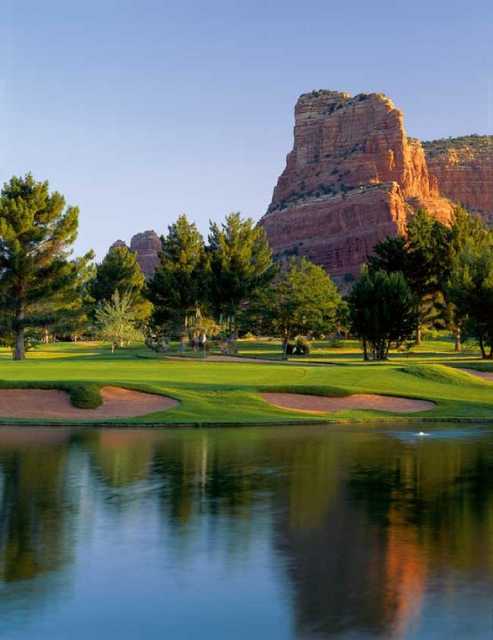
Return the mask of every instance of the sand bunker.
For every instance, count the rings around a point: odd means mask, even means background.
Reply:
[[[466,368],[462,368],[461,371],[465,371],[468,373],[487,380],[493,381],[493,372],[483,371]]]
[[[268,402],[278,407],[307,412],[333,412],[353,409],[386,411],[400,413],[420,412],[432,409],[436,405],[432,402],[401,397],[395,397],[370,394],[358,394],[342,397],[330,397],[289,393],[262,393],[261,396]]]
[[[106,386],[100,391],[104,402],[101,406],[95,409],[82,409],[72,406],[68,393],[58,390],[23,389],[0,389],[0,417],[4,418],[45,419],[71,419],[82,420],[135,417],[169,409],[177,406],[178,402],[168,397],[130,390],[118,387]]]

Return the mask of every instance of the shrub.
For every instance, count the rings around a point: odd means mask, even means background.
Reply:
[[[310,351],[310,345],[308,339],[303,336],[299,336],[296,338],[295,345],[295,353],[299,355],[309,355]]]
[[[70,396],[71,404],[75,407],[85,409],[94,409],[100,406],[103,401],[101,395],[99,385],[89,383],[87,384],[81,384],[69,385],[68,392]]]

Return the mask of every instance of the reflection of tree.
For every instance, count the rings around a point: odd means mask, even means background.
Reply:
[[[259,443],[246,443],[233,432],[204,432],[186,432],[178,437],[170,432],[162,437],[156,445],[155,459],[152,478],[160,480],[159,494],[162,511],[166,518],[168,531],[175,536],[177,549],[185,556],[194,536],[201,535],[197,525],[207,523],[211,546],[218,547],[222,545],[233,553],[246,552],[256,533],[252,518],[253,509],[269,498],[261,493],[270,483],[265,477],[257,472],[259,466],[255,461]]]
[[[351,634],[398,638],[404,636],[419,615],[429,579],[457,574],[467,582],[471,575],[492,579],[493,567],[493,453],[489,447],[491,440],[429,439],[421,442],[400,440],[372,432],[336,432],[322,427],[290,429],[81,431],[70,439],[64,430],[39,431],[36,446],[24,438],[26,431],[0,432],[0,579],[6,582],[22,581],[30,587],[34,579],[59,568],[70,559],[71,530],[83,509],[74,487],[84,485],[84,512],[90,525],[93,508],[102,521],[113,524],[114,509],[117,504],[118,526],[105,527],[116,536],[127,522],[136,527],[156,526],[155,515],[160,518],[159,543],[181,570],[206,550],[211,563],[217,558],[229,568],[240,559],[249,561],[272,540],[276,558],[289,579],[297,634],[305,639]],[[56,434],[57,440],[42,442],[44,434]],[[79,465],[90,458],[91,465]]]
[[[94,463],[100,472],[105,483],[112,487],[122,487],[147,478],[152,460],[153,450],[153,434],[147,431],[106,429],[94,432],[85,439],[85,443],[91,447]]]
[[[65,469],[67,457],[67,448],[65,443],[59,443],[35,446],[15,446],[11,436],[9,445],[1,448],[0,465],[3,481],[3,488],[0,505],[0,578],[6,582],[29,579],[58,568],[68,560],[70,549],[67,534],[65,476]]]

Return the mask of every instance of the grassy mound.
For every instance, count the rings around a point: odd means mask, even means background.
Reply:
[[[69,395],[71,403],[74,407],[85,409],[94,409],[102,405],[103,400],[100,391],[100,386],[94,383],[88,382],[52,382],[20,381],[0,380],[0,389],[31,389],[58,390],[65,391]]]
[[[436,364],[437,365],[430,365],[408,366],[400,368],[401,373],[408,374],[420,379],[420,380],[443,384],[484,386],[484,380],[480,379],[465,371],[448,366]]]
[[[345,397],[351,395],[350,393],[342,389],[335,387],[323,385],[263,385],[256,387],[256,390],[261,393],[286,393],[332,397]]]

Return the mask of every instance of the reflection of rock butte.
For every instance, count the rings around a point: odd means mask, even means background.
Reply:
[[[333,412],[347,410],[374,410],[401,413],[419,412],[434,409],[434,402],[401,397],[384,396],[373,394],[357,394],[341,397],[330,397],[289,393],[262,393],[261,396],[270,403],[281,408],[307,412]]]
[[[102,389],[103,404],[95,409],[82,409],[72,406],[68,394],[63,391],[55,390],[25,389],[6,389],[0,390],[0,416],[6,418],[33,419],[60,419],[93,420],[108,418],[119,418],[140,416],[170,409],[178,405],[177,401],[168,397],[140,392],[122,388],[107,386]]]
[[[389,627],[393,629],[392,637],[399,638],[404,637],[408,626],[419,617],[424,593],[427,568],[425,549],[419,544],[416,529],[411,527],[393,507],[389,514],[389,523],[387,539],[385,604]]]

